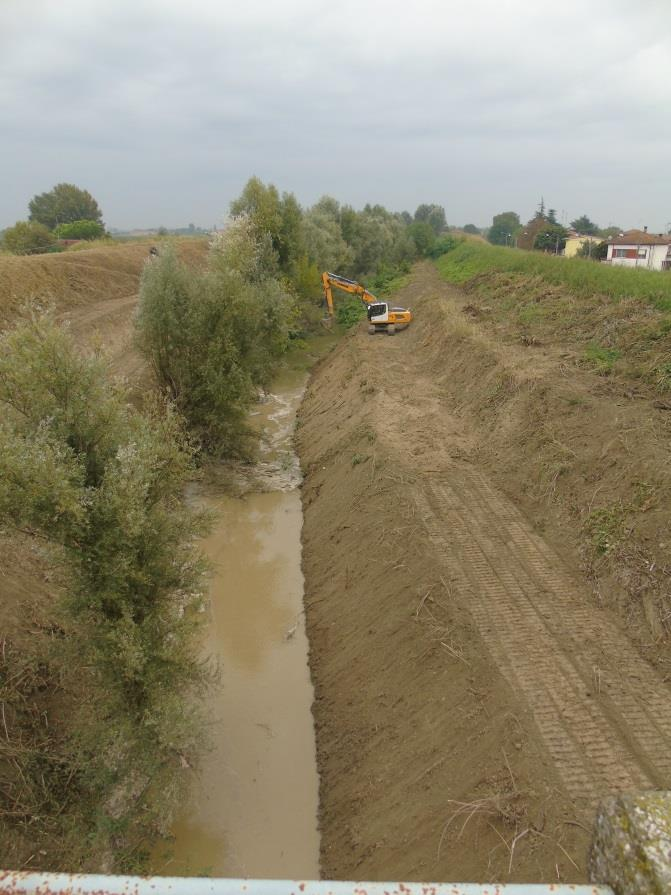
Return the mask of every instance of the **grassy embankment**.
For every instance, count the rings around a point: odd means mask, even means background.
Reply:
[[[438,270],[449,281],[488,300],[488,306],[479,309],[507,327],[517,330],[523,342],[533,344],[550,339],[580,350],[580,361],[604,375],[614,374],[648,382],[661,391],[671,390],[671,273],[614,267],[581,259],[568,259],[467,241],[437,261]]]

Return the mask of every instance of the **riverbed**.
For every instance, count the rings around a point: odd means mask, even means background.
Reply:
[[[305,385],[305,373],[286,372],[251,417],[263,434],[259,460],[242,485],[253,488],[239,498],[223,495],[213,486],[201,486],[196,500],[216,513],[216,525],[202,546],[213,567],[204,649],[220,666],[220,679],[206,703],[213,726],[209,732],[212,746],[201,763],[189,797],[173,827],[174,842],[161,847],[151,870],[162,875],[200,875],[271,878],[319,878],[318,791],[312,711],[313,692],[308,667],[308,646],[304,627],[301,551],[302,511],[300,497],[300,468],[292,445],[295,420]]]

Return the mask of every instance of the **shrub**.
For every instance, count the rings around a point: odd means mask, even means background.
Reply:
[[[92,240],[102,238],[105,234],[105,228],[101,223],[91,220],[79,220],[71,223],[61,224],[54,231],[55,236],[60,239],[73,239]]]
[[[275,279],[267,275],[267,244],[258,240],[246,219],[242,217],[213,244],[206,272],[194,272],[180,263],[171,249],[166,249],[158,259],[147,264],[142,276],[137,326],[139,347],[151,362],[159,383],[175,403],[202,449],[214,456],[248,456],[253,441],[246,420],[247,410],[256,398],[259,390],[269,385],[278,360],[286,349],[294,312],[292,299]]]
[[[366,311],[365,307],[359,298],[354,296],[347,296],[344,300],[339,302],[336,309],[336,318],[337,322],[346,328],[350,328],[366,316]]]
[[[89,828],[82,844],[82,860],[91,848],[109,848],[112,832],[119,860],[143,838],[158,815],[167,822],[178,795],[180,755],[196,753],[198,739],[193,694],[205,675],[196,657],[194,635],[201,598],[202,565],[192,542],[203,521],[183,504],[182,493],[192,469],[192,452],[174,411],[157,405],[148,416],[130,408],[120,387],[109,383],[106,364],[99,358],[79,356],[69,335],[55,324],[50,315],[34,314],[0,338],[0,521],[41,533],[60,553],[70,575],[63,611],[71,623],[70,638],[58,648],[69,655],[72,677],[80,678],[76,713],[68,726],[72,786],[79,792],[79,812],[86,815]]]
[[[444,235],[435,240],[428,253],[429,257],[433,258],[437,258],[454,250],[463,240],[450,235]]]
[[[54,243],[54,238],[50,231],[41,223],[29,221],[19,221],[12,227],[7,228],[3,234],[3,247],[8,251],[17,255],[26,255],[44,252]]]
[[[408,227],[411,236],[414,241],[418,253],[425,256],[430,254],[436,240],[436,235],[434,230],[428,222],[424,221],[416,221]]]

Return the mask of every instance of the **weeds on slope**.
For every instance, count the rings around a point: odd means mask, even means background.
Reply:
[[[65,595],[56,610],[62,621],[62,634],[51,647],[22,665],[12,658],[11,645],[3,644],[0,677],[4,725],[9,772],[2,789],[15,808],[1,820],[20,829],[49,834],[71,867],[102,866],[119,870],[137,869],[145,837],[164,827],[181,793],[181,764],[197,755],[200,728],[194,695],[204,684],[208,675],[196,657],[195,641],[203,566],[193,542],[205,521],[183,504],[182,491],[192,471],[193,452],[174,411],[158,404],[142,415],[128,404],[122,388],[111,382],[103,359],[79,355],[69,335],[47,314],[33,313],[0,338],[0,524],[40,537],[66,575]],[[50,681],[56,677],[68,718],[53,731],[32,709],[47,668]],[[61,866],[57,856],[48,862],[53,869]]]
[[[671,390],[669,358],[671,354],[671,273],[634,270],[608,266],[582,259],[567,259],[468,241],[435,262],[441,274],[481,300],[481,304],[472,308],[477,317],[495,322],[500,332],[505,332],[524,345],[533,346],[553,342],[574,352],[579,363],[603,376],[616,375],[643,380],[662,392]]]
[[[586,259],[574,258],[568,259],[538,252],[532,252],[492,245],[470,240],[461,243],[437,261],[438,268],[445,278],[456,284],[464,284],[479,274],[493,272],[519,273],[531,277],[540,277],[547,283],[565,287],[577,296],[590,297],[596,295],[602,295],[615,300],[634,298],[647,302],[659,310],[671,312],[671,276],[668,272],[631,269],[597,263]]]

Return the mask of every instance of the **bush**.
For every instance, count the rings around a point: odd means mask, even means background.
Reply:
[[[366,309],[360,298],[353,296],[347,296],[344,300],[338,303],[336,310],[336,318],[337,322],[346,328],[350,328],[366,316]]]
[[[54,232],[55,236],[60,239],[70,239],[93,240],[104,237],[105,233],[105,229],[102,224],[92,220],[81,220],[59,225]]]
[[[192,451],[172,410],[157,405],[148,416],[130,408],[120,387],[110,384],[105,363],[100,358],[79,356],[69,335],[47,315],[34,314],[0,338],[0,521],[40,533],[57,549],[69,570],[67,598],[62,609],[71,624],[70,638],[58,648],[69,657],[71,679],[79,689],[75,715],[69,722],[69,772],[80,823],[84,814],[88,828],[81,842],[82,860],[90,861],[91,850],[109,849],[112,835],[119,867],[160,816],[166,824],[178,797],[180,755],[195,755],[199,738],[193,696],[205,679],[196,655],[194,636],[200,602],[202,565],[192,542],[203,521],[183,504],[182,494],[192,468]],[[74,817],[44,817],[46,823],[71,825]]]
[[[450,235],[443,235],[436,240],[428,253],[429,257],[433,258],[437,258],[454,250],[463,240]]]
[[[433,246],[436,240],[436,235],[434,230],[428,222],[424,221],[415,221],[408,229],[413,240],[414,240],[416,247],[418,253],[423,256],[430,255]]]
[[[3,247],[12,254],[21,255],[37,254],[46,251],[54,242],[54,238],[51,232],[41,223],[28,221],[19,221],[12,227],[7,228],[3,234]]]
[[[159,383],[175,403],[203,451],[214,456],[248,457],[253,440],[246,419],[247,411],[257,397],[259,389],[269,386],[278,360],[286,349],[294,312],[293,301],[277,281],[266,274],[267,244],[258,241],[247,220],[241,217],[212,247],[207,271],[198,273],[181,265],[171,248],[166,249],[158,259],[147,264],[142,276],[137,324],[138,344],[153,366]]]

